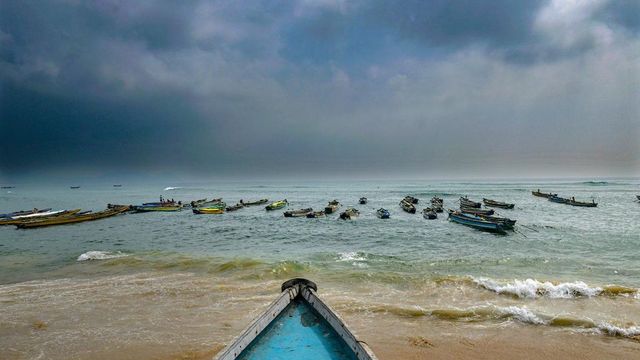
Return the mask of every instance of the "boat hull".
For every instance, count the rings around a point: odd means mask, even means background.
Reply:
[[[454,213],[449,213],[449,220],[467,226],[472,227],[479,230],[497,233],[500,234],[506,234],[505,230],[503,225],[486,221],[475,220],[464,216],[458,215]]]

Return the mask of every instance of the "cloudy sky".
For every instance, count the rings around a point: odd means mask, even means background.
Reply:
[[[226,175],[255,176],[276,174],[406,176],[443,177],[614,176],[640,175],[640,0],[452,1],[448,0],[358,1],[322,0],[284,1],[83,1],[69,0],[47,1],[9,0],[0,3],[0,176],[89,173]]]

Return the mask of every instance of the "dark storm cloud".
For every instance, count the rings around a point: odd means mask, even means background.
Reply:
[[[638,168],[638,69],[634,57],[640,47],[637,18],[631,15],[638,3],[623,1],[404,1],[400,2],[336,1],[116,1],[82,2],[60,1],[5,1],[0,4],[0,172],[14,175],[60,167],[139,171],[159,169],[208,173],[309,172],[424,172],[446,174],[485,172],[521,174],[519,169],[534,171],[601,169],[619,171]]]

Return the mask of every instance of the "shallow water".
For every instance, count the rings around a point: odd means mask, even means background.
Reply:
[[[425,321],[446,331],[468,332],[477,328],[539,326],[550,332],[596,334],[626,341],[640,334],[640,247],[640,204],[634,198],[640,191],[640,180],[619,179],[606,182],[572,181],[523,182],[377,182],[259,183],[167,184],[159,186],[137,186],[83,185],[81,189],[18,187],[0,193],[0,212],[39,207],[101,209],[108,203],[134,204],[156,200],[159,195],[184,201],[222,196],[227,203],[264,198],[289,200],[289,209],[308,207],[320,209],[333,198],[359,209],[362,215],[354,221],[337,221],[337,213],[321,219],[284,218],[281,211],[266,212],[261,205],[221,215],[195,215],[190,212],[129,214],[93,222],[30,230],[0,226],[0,302],[7,311],[0,312],[0,349],[10,347],[16,358],[44,355],[55,358],[110,356],[116,347],[141,356],[156,354],[147,345],[170,346],[181,349],[219,348],[237,334],[276,294],[281,282],[293,276],[305,276],[319,283],[319,293],[359,329],[373,329],[383,321],[409,329]],[[449,222],[443,214],[431,221],[401,211],[397,203],[406,194],[420,198],[419,210],[434,196],[444,197],[446,208],[455,208],[461,194],[479,201],[484,197],[516,203],[515,210],[495,209],[498,213],[518,220],[517,231],[502,237]],[[583,200],[596,199],[598,208],[575,208],[532,196],[530,191],[538,188]],[[377,219],[374,211],[383,206],[391,211],[391,220]],[[368,205],[356,205],[361,195],[370,199]]]

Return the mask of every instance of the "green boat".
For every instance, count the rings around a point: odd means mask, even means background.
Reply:
[[[265,209],[269,211],[281,209],[287,206],[288,204],[288,202],[285,198],[284,200],[276,201],[266,206]]]
[[[301,359],[310,360],[373,360],[377,359],[366,343],[360,341],[337,314],[316,295],[317,287],[315,283],[305,279],[295,278],[282,284],[281,293],[265,312],[253,321],[236,339],[216,356],[216,360],[267,360]]]

